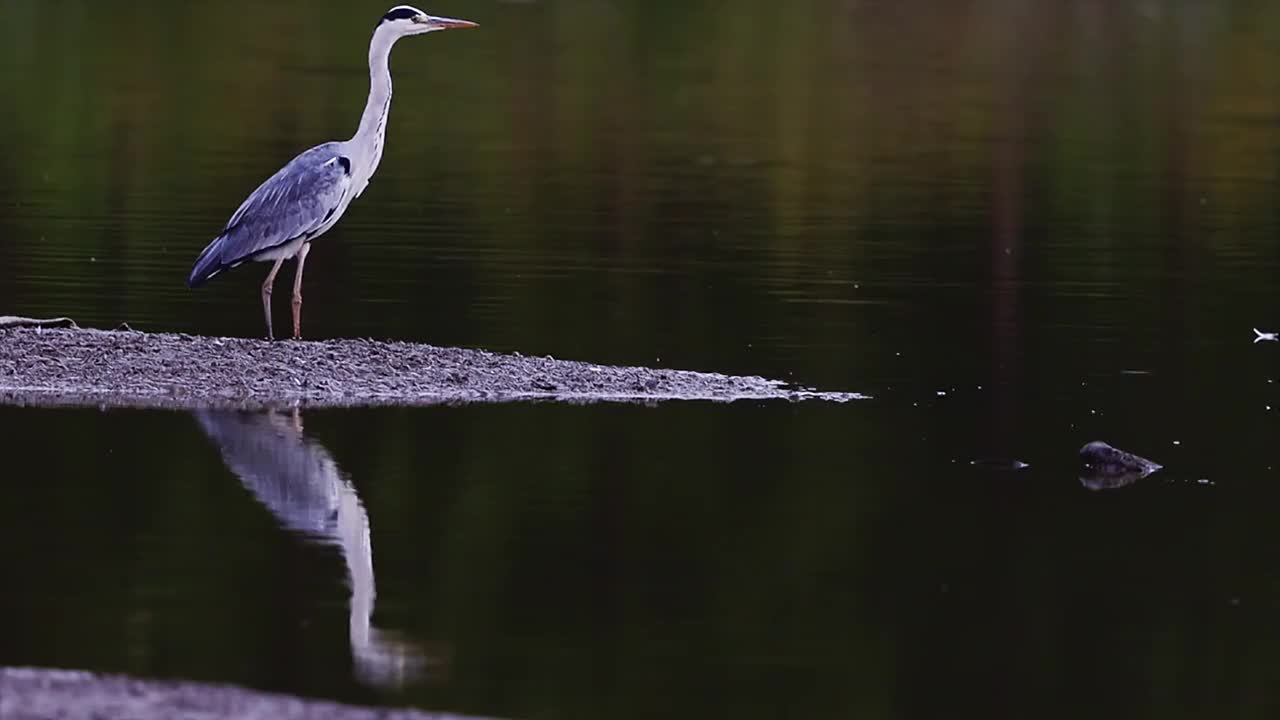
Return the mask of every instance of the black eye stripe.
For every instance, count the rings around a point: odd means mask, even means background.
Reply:
[[[411,19],[419,14],[419,11],[412,8],[404,7],[398,7],[393,9],[384,15],[381,22],[386,22],[390,21]]]

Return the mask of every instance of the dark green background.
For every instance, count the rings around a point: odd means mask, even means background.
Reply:
[[[309,257],[306,330],[311,337],[376,336],[625,363],[756,373],[877,396],[854,405],[515,406],[306,413],[307,430],[353,479],[369,510],[379,591],[377,624],[453,653],[449,678],[383,696],[351,681],[342,562],[330,551],[287,536],[238,484],[190,417],[172,413],[0,410],[7,454],[0,532],[10,579],[0,597],[0,663],[58,665],[235,682],[303,694],[517,717],[798,716],[938,717],[976,708],[996,717],[1274,717],[1279,701],[1280,560],[1275,455],[1277,345],[1251,344],[1252,328],[1277,329],[1280,5],[1267,2],[1008,1],[569,2],[444,2],[426,9],[479,22],[481,29],[406,39],[392,55],[396,91],[384,160],[370,187]],[[0,13],[0,311],[154,330],[258,335],[261,265],[243,267],[196,292],[182,286],[192,260],[253,186],[306,146],[352,134],[366,93],[365,44],[383,5],[366,2],[74,2],[10,0]],[[1075,481],[1074,452],[1097,438],[1162,461],[1170,471],[1113,494],[1090,494]],[[968,463],[993,456],[1032,463],[1016,474]]]

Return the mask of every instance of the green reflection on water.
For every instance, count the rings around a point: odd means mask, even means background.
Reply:
[[[981,2],[957,4],[811,2],[787,7],[746,0],[735,4],[550,2],[432,7],[481,21],[480,32],[414,38],[397,48],[393,60],[397,91],[386,158],[374,183],[316,254],[308,285],[309,326],[321,335],[382,335],[624,361],[799,371],[814,380],[881,369],[856,347],[902,338],[907,326],[949,333],[961,309],[966,331],[1020,320],[1000,296],[1017,284],[1066,296],[1033,308],[1042,323],[1147,326],[1169,312],[1199,325],[1199,282],[1230,284],[1234,304],[1257,302],[1276,265],[1273,192],[1278,64],[1269,52],[1280,11],[1267,4]],[[254,334],[254,290],[266,268],[248,267],[196,294],[179,282],[194,257],[248,191],[303,147],[352,133],[366,91],[365,42],[381,6],[359,3],[104,4],[20,1],[9,3],[0,39],[0,88],[11,101],[0,113],[10,144],[0,162],[0,303],[9,311],[147,328]]]

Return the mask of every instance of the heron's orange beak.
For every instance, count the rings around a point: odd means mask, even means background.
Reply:
[[[429,25],[433,29],[444,29],[465,28],[478,27],[477,23],[466,20],[425,15],[423,16],[418,16],[422,19],[415,18],[415,22]]]

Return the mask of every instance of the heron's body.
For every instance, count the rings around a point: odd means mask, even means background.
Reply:
[[[348,143],[330,142],[305,151],[257,188],[234,214],[218,237],[204,249],[192,270],[188,282],[191,287],[199,287],[221,272],[249,261],[273,261],[296,257],[301,248],[332,227],[342,215],[352,198],[351,159],[343,147]]]
[[[369,49],[370,93],[357,131],[350,140],[324,143],[303,152],[255,189],[232,216],[218,236],[200,253],[187,280],[189,287],[199,287],[223,271],[250,261],[270,261],[274,263],[261,290],[268,337],[273,337],[270,298],[275,277],[284,259],[298,258],[293,295],[293,336],[300,337],[301,283],[305,260],[311,242],[334,226],[350,204],[366,188],[381,159],[392,92],[388,60],[392,46],[400,37],[451,28],[475,26],[468,21],[434,17],[409,6],[398,6],[387,13],[376,27]]]

